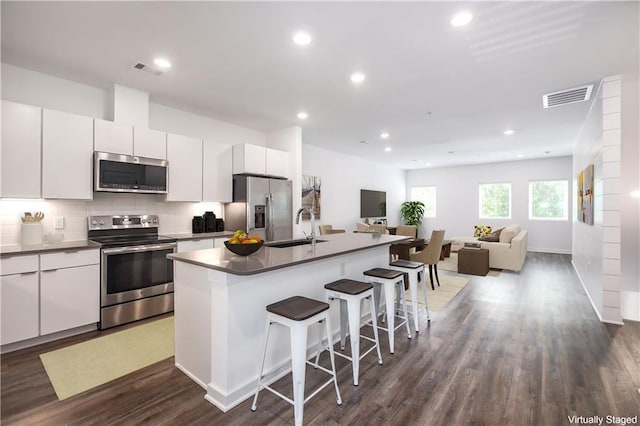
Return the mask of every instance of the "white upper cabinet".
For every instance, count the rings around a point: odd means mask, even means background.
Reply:
[[[2,101],[2,126],[1,134],[2,138],[1,151],[1,180],[0,197],[17,198],[41,198],[41,126],[42,108],[5,101]]]
[[[93,180],[92,171],[94,145],[93,140],[93,118],[52,110],[44,109],[42,117],[42,197],[58,199],[92,199],[92,184]]]
[[[271,176],[288,177],[289,173],[289,153],[284,151],[268,148],[266,148],[266,160],[265,164],[266,170],[266,174]]]
[[[229,146],[208,141],[203,141],[203,196],[202,201],[211,202],[232,202],[232,148]]]
[[[288,152],[260,146],[248,144],[239,144],[233,146],[233,174],[248,174],[265,175],[283,177],[288,177],[289,161],[289,156]]]
[[[166,143],[167,133],[142,127],[133,127],[133,151],[135,156],[167,160],[167,141]]]
[[[177,201],[200,202],[202,199],[202,185],[203,181],[202,140],[174,134],[167,134],[167,159],[169,162],[169,190],[167,196],[167,201]]]
[[[239,144],[233,146],[233,174],[239,174],[244,173],[251,174],[266,175],[266,170],[265,164],[266,160],[266,147],[248,144]]]
[[[133,130],[131,125],[121,125],[110,121],[94,119],[94,147],[95,151],[105,152],[118,154],[133,155]]]

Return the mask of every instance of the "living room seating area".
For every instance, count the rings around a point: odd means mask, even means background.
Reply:
[[[528,231],[522,229],[518,224],[513,224],[495,231],[499,235],[497,241],[491,241],[481,240],[482,236],[460,236],[448,237],[453,243],[453,250],[456,251],[463,247],[465,243],[480,243],[481,248],[489,250],[489,264],[490,268],[511,270],[517,272],[521,270],[525,260],[527,252],[527,245]]]

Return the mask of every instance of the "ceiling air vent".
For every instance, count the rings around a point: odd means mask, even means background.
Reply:
[[[141,62],[136,62],[138,63],[134,64],[133,68],[140,70],[142,70],[150,73],[156,76],[160,76],[164,73],[160,70],[154,68]]]
[[[581,102],[589,100],[592,91],[593,85],[587,85],[551,93],[543,95],[543,108],[549,108],[572,103]]]

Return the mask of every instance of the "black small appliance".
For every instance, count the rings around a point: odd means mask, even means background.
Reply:
[[[222,219],[216,219],[215,224],[216,222],[215,231],[218,232],[222,232],[225,230],[224,225],[224,220]]]
[[[204,232],[215,232],[216,230],[216,217],[214,213],[210,211],[206,211],[203,216],[204,222]]]
[[[192,220],[192,233],[203,233],[205,229],[205,221],[203,217],[201,216],[194,216]]]

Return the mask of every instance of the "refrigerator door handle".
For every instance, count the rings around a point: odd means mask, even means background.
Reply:
[[[273,197],[271,193],[265,194],[266,202],[266,215],[267,215],[265,227],[266,236],[267,241],[273,240],[273,205],[272,201]]]

